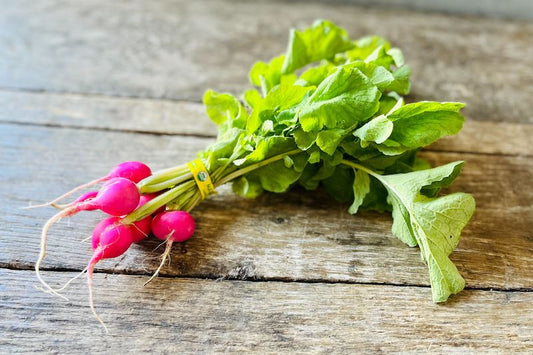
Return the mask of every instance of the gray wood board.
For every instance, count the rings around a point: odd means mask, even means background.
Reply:
[[[0,90],[0,122],[9,123],[67,127],[74,128],[86,128],[172,135],[192,135],[208,137],[215,137],[217,130],[216,126],[207,118],[202,104],[192,102],[157,99],[123,98],[88,95],[22,92]],[[530,142],[533,132],[533,125],[484,121],[475,121],[467,118],[463,130],[456,136],[443,139],[430,147],[431,150],[514,155],[533,155],[533,146]]]
[[[233,195],[227,187],[201,205],[193,212],[199,227],[194,238],[181,247],[174,247],[172,266],[163,268],[163,274],[217,278],[311,280],[428,285],[427,269],[420,259],[418,250],[404,245],[390,234],[391,218],[388,214],[367,213],[351,216],[346,212],[348,205],[334,202],[321,191],[307,192],[299,189],[284,195],[267,194],[255,200],[246,200]],[[3,231],[0,237],[0,261],[3,266],[14,268],[31,268],[38,253],[40,228],[54,212],[50,209],[20,210],[21,206],[50,199],[72,187],[106,173],[111,166],[121,161],[136,159],[147,162],[156,169],[182,163],[194,157],[194,153],[205,146],[211,139],[195,137],[167,136],[60,128],[32,127],[4,124],[0,126],[3,137],[0,141],[0,194],[5,210],[0,216]],[[425,152],[423,156],[436,165],[463,159],[467,162],[463,173],[450,190],[471,192],[477,200],[477,213],[465,230],[461,243],[452,256],[470,287],[510,289],[533,289],[533,191],[530,182],[533,175],[533,162],[527,157],[459,153]],[[89,235],[100,214],[84,213],[57,224],[51,231],[48,258],[43,267],[54,269],[82,269],[88,260],[91,246],[78,242]],[[159,241],[152,240],[133,247],[123,258],[102,262],[101,269],[109,271],[149,274],[155,269],[161,249],[153,251]]]
[[[2,352],[103,353],[122,353],[125,348],[134,353],[218,353],[227,352],[250,353],[302,353],[451,352],[467,353],[506,352],[530,353],[533,346],[533,319],[530,312],[533,296],[531,292],[464,291],[454,300],[441,306],[429,302],[430,292],[427,288],[374,285],[317,284],[301,283],[223,281],[163,278],[143,288],[144,278],[128,275],[95,275],[96,307],[111,332],[106,336],[88,308],[86,285],[82,280],[71,285],[66,294],[70,299],[69,303],[31,287],[33,275],[30,271],[0,270],[1,287],[0,302],[0,344]],[[45,275],[56,282],[65,281],[75,273],[52,272]]]
[[[285,51],[289,28],[307,26],[318,18],[328,18],[347,28],[353,37],[375,34],[383,35],[404,50],[408,63],[412,66],[414,83],[411,100],[429,99],[443,101],[458,100],[467,102],[466,114],[474,119],[533,122],[530,105],[533,94],[533,47],[530,42],[533,37],[533,23],[462,17],[384,9],[369,9],[348,5],[300,2],[267,1],[198,1],[118,2],[99,0],[76,2],[61,0],[34,1],[30,0],[3,1],[0,22],[0,86],[9,88],[146,97],[198,100],[207,88],[240,93],[247,85],[247,71],[255,60],[266,60]]]
[[[477,0],[473,1],[455,0],[448,0],[444,1],[440,0],[319,0],[323,2],[338,3],[348,3],[363,6],[382,7],[388,9],[400,9],[437,12],[464,15],[477,15],[488,16],[498,18],[520,19],[533,20],[533,3],[529,0]]]

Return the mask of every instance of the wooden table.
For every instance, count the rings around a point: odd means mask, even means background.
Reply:
[[[109,353],[154,351],[159,352],[326,352],[341,353],[394,351],[463,352],[533,352],[533,110],[533,23],[529,23],[303,2],[192,1],[122,2],[98,0],[83,1],[2,1],[0,16],[0,196],[4,212],[0,216],[0,352]],[[430,147],[421,154],[435,164],[466,159],[464,172],[450,190],[473,193],[478,209],[452,258],[467,281],[466,290],[442,305],[432,304],[426,268],[417,249],[408,248],[390,234],[391,216],[372,213],[349,216],[346,205],[335,203],[322,192],[294,191],[284,195],[267,194],[255,200],[243,200],[226,188],[193,211],[199,228],[194,238],[172,252],[172,262],[152,285],[142,286],[157,265],[161,249],[154,239],[134,246],[124,257],[100,263],[96,276],[96,306],[112,333],[106,337],[89,311],[85,282],[79,279],[67,290],[68,302],[37,290],[33,267],[38,254],[40,229],[53,210],[20,210],[22,206],[51,199],[71,187],[106,173],[115,163],[136,158],[157,169],[183,163],[214,139],[215,129],[203,113],[200,96],[208,88],[239,93],[247,86],[247,70],[255,60],[268,58],[284,51],[289,27],[304,27],[319,17],[332,19],[347,29],[353,37],[374,33],[381,34],[403,49],[414,73],[411,100],[430,99],[467,101],[465,131]],[[81,243],[102,215],[82,214],[53,227],[44,275],[53,285],[63,283],[84,268],[91,252],[88,243]]]

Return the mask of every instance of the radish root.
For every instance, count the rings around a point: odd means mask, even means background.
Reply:
[[[75,276],[68,280],[63,286],[59,288],[53,289],[54,292],[52,292],[49,290],[43,289],[45,288],[38,286],[34,286],[38,289],[43,292],[51,294],[54,294],[55,291],[56,294],[60,291],[64,290],[68,285],[81,276],[87,271],[87,267],[84,269],[79,273]],[[65,297],[62,298],[64,298],[67,300],[69,300]]]
[[[58,293],[45,282],[41,275],[40,271],[40,267],[46,255],[46,251],[48,235],[48,232],[51,226],[56,222],[60,220],[64,217],[74,214],[76,210],[74,207],[59,212],[53,216],[47,221],[42,230],[40,252],[39,257],[35,265],[35,269],[36,273],[38,279],[44,287],[52,293],[66,300],[68,299],[62,295]]]
[[[89,187],[108,180],[108,176],[96,179],[84,184],[78,186],[58,197],[48,202],[41,204],[24,207],[21,209],[30,209],[51,206],[60,210],[68,207],[71,204],[63,205],[58,204],[58,202],[66,198],[79,191]]]
[[[105,330],[107,334],[109,333],[108,329],[104,322],[101,318],[97,313],[94,306],[93,283],[93,273],[94,267],[99,260],[100,262],[103,253],[96,253],[91,259],[87,268],[87,279],[89,291],[89,301],[91,310],[94,316],[102,326]]]
[[[150,278],[144,285],[145,286],[151,282],[159,273],[163,266],[166,260],[169,256],[172,246],[173,242],[172,238],[172,234],[171,233],[167,239],[167,244],[164,253],[163,253],[161,262],[159,266],[155,272]]]

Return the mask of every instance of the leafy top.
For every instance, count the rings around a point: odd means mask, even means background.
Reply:
[[[475,202],[470,195],[459,193],[437,197],[440,189],[448,186],[460,173],[462,161],[431,169],[428,163],[416,156],[417,150],[443,137],[459,133],[465,118],[459,113],[463,103],[424,101],[405,105],[402,96],[410,90],[410,71],[400,50],[379,36],[367,37],[352,41],[344,29],[322,19],[303,31],[291,30],[286,53],[266,62],[256,62],[249,73],[250,82],[259,89],[251,88],[244,93],[242,102],[231,94],[208,91],[203,96],[207,114],[219,127],[219,139],[201,154],[212,176],[236,176],[232,186],[235,192],[244,197],[256,197],[264,191],[284,192],[296,183],[310,190],[323,186],[338,201],[353,201],[348,211],[353,214],[360,210],[392,211],[394,235],[410,246],[418,246],[428,267],[434,302],[441,302],[464,287],[464,281],[448,257],[458,243],[461,231],[473,214]]]

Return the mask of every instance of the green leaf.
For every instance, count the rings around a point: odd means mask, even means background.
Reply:
[[[314,150],[316,151],[311,152],[309,156],[309,163],[313,163],[312,164],[320,162],[321,156],[320,151],[318,150]]]
[[[310,68],[303,72],[299,78],[296,83],[303,86],[317,86],[330,74],[330,70],[335,67],[328,62],[327,62],[322,65],[315,67]]]
[[[253,133],[261,126],[266,116],[264,116],[263,111],[269,111],[273,113],[276,111],[281,111],[286,110],[300,103],[308,92],[314,88],[310,87],[304,87],[287,82],[282,81],[280,84],[273,88],[263,100],[256,102],[246,126],[248,133]]]
[[[350,185],[354,179],[353,170],[345,166],[341,165],[337,165],[333,174],[329,177],[323,180],[322,184],[328,193],[336,200],[340,202],[345,202],[350,201],[353,197],[353,193],[352,189]]]
[[[294,139],[288,137],[278,136],[269,136],[271,137],[259,138],[259,139],[254,150],[243,158],[234,161],[235,166],[244,167],[251,164],[260,162],[276,155],[282,154],[295,149],[296,148],[295,144]]]
[[[268,64],[264,62],[260,61],[256,62],[252,67],[249,73],[250,82],[254,85],[262,87],[263,95],[266,95],[270,90],[270,89],[279,84],[282,75],[281,70],[285,57],[286,56],[282,55],[272,59]]]
[[[379,181],[373,177],[370,177],[369,191],[366,195],[362,204],[359,210],[369,210],[376,211],[380,213],[392,211],[392,207],[388,204],[387,199],[387,191],[383,185]]]
[[[291,73],[300,68],[310,63],[324,59],[331,59],[338,53],[343,52],[354,47],[345,31],[329,21],[319,20],[313,24],[313,26],[303,31],[291,30],[289,40],[289,42],[282,69],[282,73],[286,74]]]
[[[375,85],[373,85],[365,75],[358,69],[351,69],[339,68],[322,82],[308,99],[302,103],[297,112],[298,119],[304,131],[319,131],[325,126],[328,128],[347,128],[372,116],[377,110],[379,106],[379,99],[381,94]]]
[[[302,178],[298,181],[305,189],[310,190],[315,190],[319,186],[320,182],[330,177],[334,174],[335,170],[335,165],[331,164],[328,160],[324,160],[322,165],[314,164],[314,167],[308,165],[304,171]],[[316,152],[320,155],[318,150],[310,154],[313,156],[317,156]],[[312,163],[311,159],[312,157],[309,158],[309,163]],[[319,158],[317,163],[320,162]],[[315,161],[315,159],[312,160]]]
[[[351,61],[358,60],[365,60],[373,53],[378,49],[383,48],[386,52],[390,47],[390,43],[383,38],[378,36],[372,36],[368,37],[364,37],[356,41],[355,42],[355,47],[346,53],[348,57]]]
[[[232,182],[232,188],[233,192],[242,197],[247,198],[255,198],[263,193],[263,189],[260,182],[256,179],[250,177],[242,176]]]
[[[287,191],[300,177],[307,163],[308,156],[304,152],[290,157],[293,161],[293,166],[289,168],[285,166],[285,163],[282,159],[264,166],[248,174],[249,175],[259,180],[264,190],[277,193],[281,193]]]
[[[393,58],[394,63],[396,67],[400,67],[404,65],[405,63],[404,57],[402,51],[398,48],[392,48],[388,50],[387,53],[389,55]]]
[[[244,99],[247,104],[253,109],[259,108],[262,103],[263,99],[263,98],[259,92],[255,89],[250,89],[245,91],[244,95]]]
[[[409,66],[403,65],[393,72],[394,81],[387,87],[388,90],[396,92],[402,95],[407,95],[410,91],[410,85],[411,87],[410,78],[411,71]]]
[[[376,48],[364,61],[368,63],[372,63],[371,62],[375,64],[386,68],[390,68],[390,67],[394,61],[394,60],[387,52],[387,47],[383,46],[379,46],[381,47]]]
[[[475,207],[474,199],[470,195],[462,193],[456,193],[437,198],[430,198],[420,193],[423,188],[430,188],[449,184],[458,173],[463,162],[455,162],[436,168],[403,174],[385,175],[375,175],[389,192],[389,202],[393,207],[393,234],[410,246],[419,245],[422,256],[428,265],[433,298],[434,302],[444,302],[450,295],[461,291],[464,287],[465,283],[455,266],[448,257],[458,244],[461,232],[473,214]]]
[[[342,67],[347,69],[352,68],[356,68],[358,69],[369,78],[370,82],[378,87],[379,90],[383,92],[395,81],[394,75],[388,70],[384,67],[371,62],[369,63],[361,61],[356,61],[343,65]]]
[[[370,180],[369,175],[365,172],[361,170],[354,170],[354,174],[355,176],[353,182],[353,194],[354,200],[348,211],[351,214],[357,214],[358,210],[363,204],[365,198],[370,191]]]
[[[388,93],[386,94],[381,96],[380,101],[380,106],[378,111],[375,115],[386,115],[390,113],[393,108],[397,105],[396,109],[402,106],[403,104],[403,100],[400,96],[395,93]]]
[[[317,136],[318,132],[306,132],[304,131],[300,128],[293,130],[293,135],[296,143],[299,149],[304,150],[304,151],[308,149],[315,143]]]
[[[203,102],[208,116],[215,124],[220,125],[228,119],[232,119],[238,116],[241,109],[240,104],[236,98],[230,94],[222,93],[224,94],[219,94],[212,90],[207,90],[203,97]]]
[[[319,148],[326,153],[330,155],[333,155],[337,148],[340,142],[343,138],[346,130],[340,129],[332,129],[330,130],[324,130],[319,132],[316,137],[316,143]]]
[[[243,130],[237,128],[233,128],[220,133],[216,141],[209,146],[205,151],[199,153],[199,157],[205,160],[207,168],[211,171],[215,170],[221,164],[223,160],[228,160],[233,155],[234,151],[240,149],[240,144],[245,136],[245,134]]]
[[[394,125],[386,116],[382,115],[374,118],[358,129],[352,133],[361,140],[360,143],[363,148],[367,147],[369,142],[374,142],[378,144],[382,143],[387,140],[390,136],[393,130]]]
[[[284,156],[283,159],[285,166],[285,167],[290,168],[294,166],[294,160],[289,156]]]
[[[388,117],[394,124],[394,129],[390,137],[391,140],[398,143],[402,146],[411,149],[425,146],[444,136],[456,134],[461,130],[464,121],[464,117],[458,112],[465,104],[458,103],[419,102],[405,105],[393,112]]]
[[[417,156],[416,155],[415,160],[413,163],[413,171],[422,170],[431,169],[431,165],[428,161],[423,158]]]

